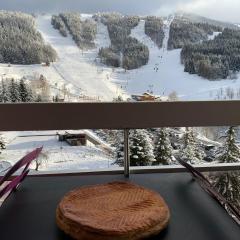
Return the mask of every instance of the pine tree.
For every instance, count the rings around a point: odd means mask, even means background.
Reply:
[[[23,102],[33,102],[34,100],[33,93],[32,91],[24,81],[25,80],[21,79],[19,85],[19,89],[20,101]]]
[[[133,131],[130,135],[130,162],[131,166],[147,166],[152,165],[155,160],[153,150],[153,146],[152,141],[149,136],[147,131],[145,130],[133,130]]]
[[[217,157],[217,160],[221,163],[233,163],[240,162],[240,149],[237,145],[235,140],[236,136],[234,127],[230,127],[227,132],[226,139],[226,140],[223,147]]]
[[[229,201],[231,202],[238,207],[240,207],[240,181],[239,172],[233,171],[230,172],[222,173],[219,175],[214,177],[214,185],[217,190]]]
[[[28,102],[29,100],[29,95],[27,87],[23,79],[21,79],[19,85],[19,93],[21,102]]]
[[[172,164],[174,158],[172,152],[173,154],[173,150],[169,139],[169,136],[165,128],[161,128],[159,133],[158,140],[157,144],[156,145],[155,154],[156,162],[154,162],[154,165],[168,165]]]
[[[41,95],[38,94],[35,100],[35,102],[43,102],[42,99]]]
[[[35,97],[33,92],[31,88],[28,87],[27,89],[28,93],[26,100],[26,102],[34,102],[35,101]]]
[[[116,164],[120,166],[121,167],[125,166],[124,165],[124,143],[122,140],[121,142],[117,144],[116,151],[116,160],[114,164]]]
[[[6,147],[5,142],[2,136],[0,136],[0,137],[0,155],[2,151],[1,150],[5,149]]]
[[[10,102],[10,98],[8,88],[7,88],[5,83],[2,79],[2,82],[0,88],[0,102],[1,102],[5,103]]]
[[[239,172],[234,171],[228,172],[220,174],[222,175],[216,176],[214,178],[214,185],[219,192],[229,201],[236,205],[236,206],[240,207],[240,181]],[[230,127],[227,132],[226,140],[222,149],[217,157],[217,160],[221,163],[235,163],[240,162],[240,150],[236,143],[235,138],[236,138],[235,131],[234,127]]]
[[[19,91],[19,87],[17,83],[16,83],[14,79],[12,79],[10,84],[9,87],[10,101],[14,103],[15,102],[20,102],[21,100]]]
[[[185,133],[183,138],[184,140],[184,147],[182,150],[180,155],[181,159],[182,159],[193,164],[199,163],[203,158],[205,154],[198,146],[194,133],[192,129],[187,129]]]

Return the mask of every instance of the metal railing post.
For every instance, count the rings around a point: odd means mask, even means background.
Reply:
[[[129,129],[124,129],[124,176],[127,178],[129,178],[130,174],[130,163],[129,146]]]

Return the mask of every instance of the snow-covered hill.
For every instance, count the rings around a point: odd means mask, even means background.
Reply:
[[[168,95],[172,92],[176,92],[180,99],[185,100],[213,100],[219,98],[219,93],[225,92],[229,89],[233,89],[237,92],[240,88],[240,75],[238,74],[234,80],[229,80],[209,81],[198,76],[184,72],[184,67],[180,62],[180,49],[168,51],[167,46],[169,35],[170,26],[174,16],[169,16],[164,22],[164,29],[165,35],[163,48],[159,49],[156,45],[144,32],[144,20],[140,21],[139,25],[132,30],[131,36],[136,38],[141,42],[148,46],[150,53],[150,58],[148,64],[138,69],[125,71],[123,68],[113,68],[102,65],[96,60],[99,48],[110,46],[110,41],[107,29],[102,23],[97,23],[97,36],[95,42],[97,47],[92,50],[82,51],[75,44],[70,35],[65,38],[61,36],[57,30],[52,27],[51,22],[51,15],[39,15],[37,18],[37,27],[46,41],[56,49],[59,59],[49,67],[44,67],[40,65],[13,65],[9,67],[5,64],[0,64],[0,74],[9,77],[20,78],[24,76],[31,76],[43,74],[50,82],[53,87],[60,88],[65,84],[72,94],[76,96],[86,96],[93,101],[111,101],[119,95],[124,95],[125,99],[132,94],[142,94],[143,92],[150,91],[157,95]],[[82,101],[84,98],[75,97],[70,101]],[[92,16],[82,14],[83,20]],[[208,38],[213,39],[218,33]]]
[[[164,95],[168,95],[172,92],[175,91],[182,100],[215,100],[220,90],[224,91],[228,88],[236,89],[240,88],[240,75],[234,80],[229,80],[209,81],[196,75],[191,75],[188,73],[184,72],[184,67],[180,62],[180,55],[181,49],[167,51],[167,44],[169,36],[169,29],[173,18],[170,16],[165,22],[164,30],[165,34],[164,44],[162,49],[159,49],[144,32],[144,21],[142,20],[136,28],[132,30],[132,36],[147,45],[150,51],[150,56],[149,63],[139,69],[131,70],[126,72],[123,70],[116,71],[115,77],[115,82],[119,82],[129,94],[138,94],[147,91],[152,91],[156,94]],[[215,33],[211,38],[215,37],[219,33]]]
[[[99,48],[102,47],[109,46],[110,42],[108,34],[107,29],[102,23],[98,23],[97,27],[96,48],[92,50],[86,51],[82,51],[79,49],[71,38],[71,35],[65,38],[61,36],[57,30],[53,29],[51,22],[51,15],[42,15],[37,18],[37,25],[39,30],[43,36],[46,42],[50,43],[54,47],[58,54],[59,58],[57,62],[52,65],[52,66],[56,71],[65,81],[70,83],[75,86],[75,88],[79,90],[79,93],[87,95],[93,97],[99,98],[100,100],[111,101],[117,96],[117,89],[116,85],[111,82],[111,75],[112,69],[103,66],[96,63],[95,59],[97,58]],[[84,15],[84,18],[91,17],[91,15]]]

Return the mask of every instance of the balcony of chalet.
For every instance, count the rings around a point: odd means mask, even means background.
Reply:
[[[240,126],[240,101],[214,101],[212,102],[149,102],[127,103],[66,103],[46,104],[42,103],[30,104],[0,104],[0,131],[28,131],[61,130],[70,129],[74,130],[89,129],[115,129],[124,130],[124,167],[117,169],[109,169],[82,171],[67,171],[30,173],[18,191],[11,195],[0,208],[0,239],[7,240],[23,239],[28,240],[62,240],[71,239],[57,228],[55,217],[56,207],[62,197],[71,190],[78,187],[116,181],[125,181],[135,183],[160,193],[167,203],[171,214],[170,222],[167,228],[158,235],[148,239],[171,240],[183,239],[188,240],[239,240],[240,232],[239,225],[230,217],[222,206],[199,186],[198,182],[194,180],[187,170],[179,165],[168,166],[138,167],[130,167],[128,133],[130,129],[138,129],[168,127]],[[195,166],[200,172],[240,171],[240,164],[206,164]]]

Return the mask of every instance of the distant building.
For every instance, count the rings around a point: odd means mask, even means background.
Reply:
[[[165,98],[158,95],[156,95],[146,92],[140,95],[133,95],[131,96],[133,100],[138,101],[165,101],[168,99],[163,99]]]
[[[99,147],[103,150],[109,153],[112,153],[113,149],[100,139],[93,134],[86,130],[85,130],[81,132],[72,131],[74,132],[72,132],[58,133],[58,137],[59,141],[64,141],[70,145],[71,146],[78,146]]]
[[[66,133],[58,135],[59,139],[59,141],[63,141],[67,142],[70,146],[94,146],[101,145],[101,143],[87,134],[85,133],[70,133],[66,132]]]

